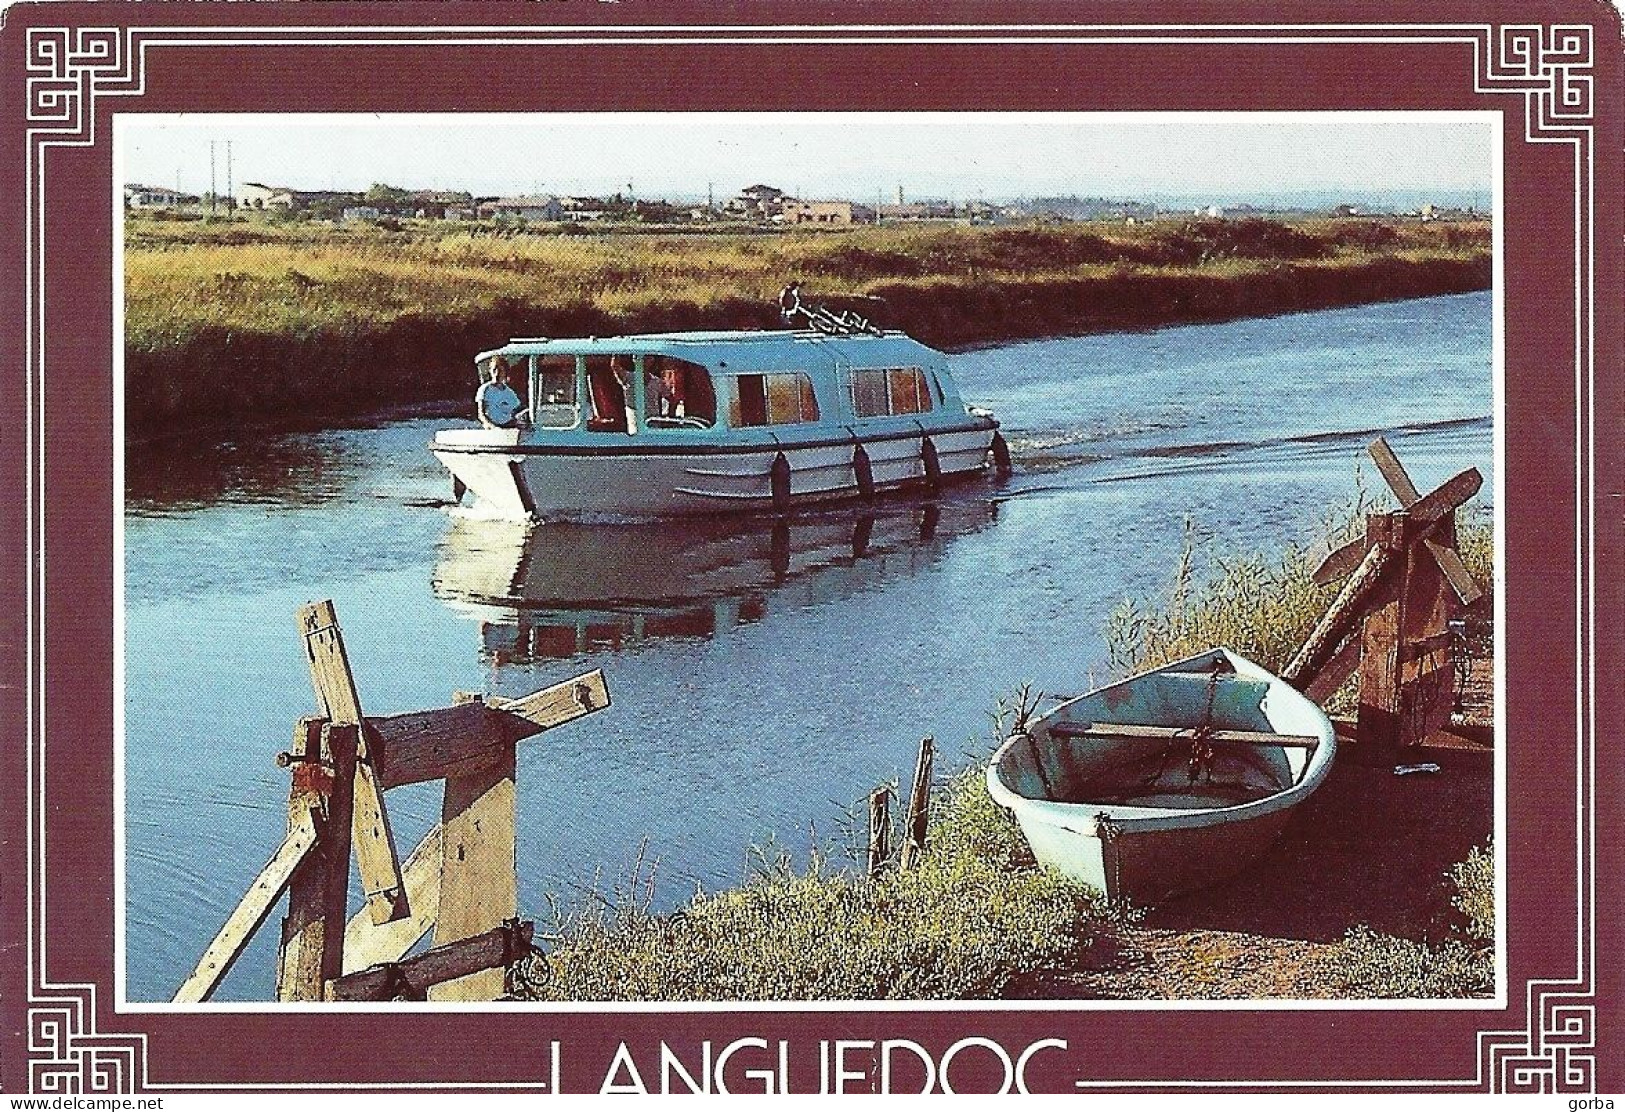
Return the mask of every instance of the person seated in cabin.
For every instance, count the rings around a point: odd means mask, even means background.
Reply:
[[[480,386],[475,399],[477,416],[482,425],[488,428],[522,428],[526,423],[520,398],[510,385],[510,370],[504,357],[498,356],[492,361],[491,378]]]
[[[647,356],[644,363],[645,383],[645,412],[647,417],[679,417],[679,398],[670,381],[669,372],[664,369],[659,356]]]

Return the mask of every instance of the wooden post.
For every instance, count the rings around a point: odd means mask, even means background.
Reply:
[[[892,789],[886,785],[871,792],[869,803],[869,818],[868,875],[872,878],[879,877],[889,857],[890,817],[889,811]]]
[[[446,776],[441,815],[442,846],[439,909],[433,938],[437,947],[467,939],[494,928],[517,913],[516,834],[516,745],[510,741],[496,759],[481,767]],[[505,992],[505,968],[487,968],[431,987],[428,998],[435,1001],[492,1001]],[[458,705],[481,701],[478,696],[460,692],[453,696]]]
[[[1383,579],[1376,593],[1368,601],[1360,634],[1362,648],[1356,725],[1361,744],[1384,754],[1397,750],[1402,740],[1400,649],[1405,626],[1404,605],[1414,558],[1412,550],[1403,547],[1408,515],[1403,512],[1386,515],[1370,515],[1367,520],[1367,538],[1373,550],[1396,551],[1395,563],[1401,565]]]
[[[313,853],[303,861],[290,880],[288,910],[282,922],[277,975],[277,999],[282,1002],[322,1000],[326,980],[335,975],[340,959],[328,960],[327,947],[335,939],[342,948],[349,861],[348,791],[340,804],[345,813],[343,822],[335,825],[334,775],[332,763],[323,746],[325,719],[307,716],[296,724],[289,756],[291,779],[288,807],[288,822],[290,833],[302,817],[316,812],[322,816],[322,834]],[[343,875],[336,880],[331,876],[335,871]]]
[[[302,606],[299,616],[304,635],[310,671],[317,698],[334,731],[349,731],[355,735],[354,747],[352,836],[363,887],[363,895],[375,923],[382,924],[407,917],[409,912],[401,866],[379,783],[364,733],[360,700],[331,600]]]
[[[906,870],[914,867],[924,849],[929,821],[930,793],[934,760],[934,739],[928,735],[920,743],[908,805],[905,836],[900,858],[900,868]]]

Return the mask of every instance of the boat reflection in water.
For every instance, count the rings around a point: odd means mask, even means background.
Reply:
[[[725,518],[622,524],[541,524],[457,517],[441,543],[433,587],[437,597],[481,623],[482,658],[498,666],[569,658],[651,640],[673,638],[707,639],[760,619],[773,610],[794,609],[848,596],[913,574],[935,562],[956,538],[984,529],[996,519],[996,503],[981,498],[922,503],[902,501],[861,509],[835,509],[776,520]]]

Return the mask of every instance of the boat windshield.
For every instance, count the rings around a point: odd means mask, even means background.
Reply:
[[[580,417],[576,385],[576,359],[572,356],[552,356],[535,359],[532,420],[534,426],[540,428],[573,428],[579,423]]]

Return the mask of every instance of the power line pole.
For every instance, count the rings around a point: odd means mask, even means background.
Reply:
[[[215,214],[216,186],[215,141],[210,139],[209,146],[210,180],[209,201],[209,212],[211,217]]]

